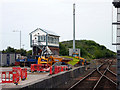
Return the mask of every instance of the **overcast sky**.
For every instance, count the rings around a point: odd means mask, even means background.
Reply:
[[[19,32],[13,32],[13,30],[21,30],[22,34],[22,46],[24,43],[24,49],[28,50],[32,48],[30,48],[29,33],[36,29],[36,28],[40,28],[52,31],[56,33],[61,36],[59,41],[70,40],[71,40],[73,36],[72,37],[73,27],[73,3],[76,3],[76,40],[80,40],[84,39],[89,40],[93,40],[102,45],[104,45],[109,49],[116,51],[116,50],[115,46],[112,46],[111,32],[112,14],[112,0],[3,0],[1,1],[0,2],[0,42],[3,44],[0,46],[0,50],[6,49],[8,45],[9,46],[16,48],[20,48]]]

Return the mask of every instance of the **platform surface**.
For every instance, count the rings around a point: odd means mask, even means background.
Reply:
[[[37,73],[39,72],[32,73],[28,71],[27,70],[28,75],[26,80],[22,81],[23,80],[20,80],[18,85],[16,85],[13,83],[1,83],[1,74],[0,76],[0,90],[1,90],[1,88],[20,88],[18,87],[23,86],[32,82],[34,82],[41,79],[41,80],[47,77],[48,77],[49,73],[47,72],[43,72]],[[2,67],[4,68],[0,68],[0,72],[3,71],[12,71],[12,68],[10,67]],[[29,67],[28,69],[30,69]]]

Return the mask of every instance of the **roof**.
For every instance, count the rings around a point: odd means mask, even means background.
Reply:
[[[55,33],[51,31],[39,28],[37,28],[37,29],[31,32],[30,34],[31,34],[36,31],[39,30],[40,30],[46,33],[52,35],[61,37]]]
[[[120,0],[115,0],[112,2],[115,7],[116,8],[120,8]]]

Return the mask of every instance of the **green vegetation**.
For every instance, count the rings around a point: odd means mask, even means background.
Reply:
[[[116,55],[116,53],[108,49],[103,45],[100,45],[94,41],[90,40],[76,40],[76,48],[79,48],[81,52],[81,57],[85,58],[89,60],[90,59],[105,58],[115,57]],[[73,42],[72,40],[68,41],[64,41],[59,43],[60,52],[59,50],[59,52],[61,56],[65,56],[67,57],[69,53],[69,48],[72,48]],[[24,56],[27,56],[32,54],[32,50],[26,51],[28,50],[20,49],[15,49],[11,47],[6,48],[8,49],[2,51],[2,53],[19,53]],[[77,61],[74,57],[73,60],[74,61],[69,63],[73,64]],[[71,58],[73,57],[69,57],[67,58]]]
[[[33,55],[32,54],[32,50],[27,51],[23,49],[15,49],[9,46],[8,48],[7,46],[7,49],[2,51],[2,53],[19,53],[23,56]]]
[[[73,57],[67,56],[62,56],[60,57],[71,58],[74,60],[69,61],[68,64],[74,65],[78,62],[80,61],[80,60]]]
[[[116,53],[108,49],[103,45],[100,45],[94,41],[90,40],[76,40],[75,45],[76,43],[76,48],[79,48],[81,52],[81,57],[88,59],[92,59],[105,58],[115,57]],[[69,48],[70,48],[74,47],[71,45],[73,45],[73,41],[71,39],[70,41],[66,41],[60,42],[59,46],[60,44],[60,55],[67,56],[68,56],[69,52]]]

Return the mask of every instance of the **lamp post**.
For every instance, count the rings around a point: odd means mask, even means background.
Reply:
[[[73,5],[73,53],[75,53],[75,2]]]
[[[21,48],[21,29],[20,31],[16,30],[12,31],[15,32],[19,32],[20,34],[20,50]]]

